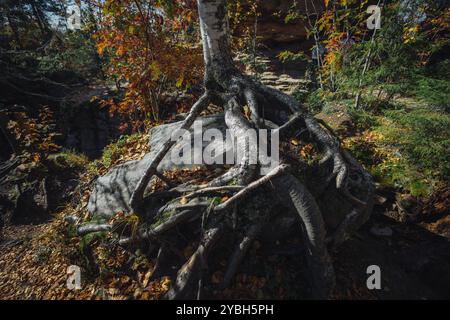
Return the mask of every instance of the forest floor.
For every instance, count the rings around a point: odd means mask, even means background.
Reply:
[[[362,229],[331,254],[334,264],[337,281],[333,299],[450,299],[450,188],[444,186],[424,201],[415,203],[415,216],[411,216],[410,210],[402,207],[398,200],[398,191],[378,184],[377,189],[378,198],[372,217]],[[148,260],[140,250],[133,253],[117,248],[112,252],[95,239],[91,239],[97,263],[103,266],[101,273],[89,270],[93,263],[84,255],[86,248],[78,238],[68,236],[67,226],[63,221],[63,216],[68,213],[65,208],[52,216],[50,220],[24,225],[12,225],[5,227],[3,237],[0,243],[0,299],[158,299],[168,290],[171,280],[167,277],[151,278],[155,260]],[[212,286],[203,293],[204,299],[299,299],[308,297],[306,264],[302,254],[300,232],[298,237],[263,244],[257,241],[253,245],[248,256],[230,288],[223,290],[214,288],[222,279],[226,267],[225,262],[229,249],[219,250],[223,256],[215,257],[208,271]],[[343,110],[336,108],[330,112],[318,115],[326,120],[338,132],[345,132],[344,140],[354,138],[358,133],[349,131],[348,123],[352,121]],[[82,289],[74,291],[67,289],[67,267],[74,264],[86,266],[82,274]],[[380,290],[369,290],[366,285],[368,275],[366,271],[369,265],[378,265],[381,270],[382,285]],[[141,156],[145,153],[143,145],[145,139],[133,141],[136,147],[125,146],[130,154],[125,154],[109,164],[112,165]],[[302,82],[286,76],[286,83],[275,83],[290,92],[289,83],[298,84]],[[185,247],[180,256],[188,257],[195,246],[191,244]],[[273,75],[265,72],[266,81],[272,81]],[[89,194],[84,194],[82,198],[85,203]]]
[[[353,237],[347,241],[336,251],[332,253],[337,279],[337,284],[334,294],[334,299],[441,299],[450,297],[450,214],[431,222],[412,223],[402,222],[396,218],[395,204],[389,200],[382,205],[377,205],[370,221]],[[132,269],[94,277],[88,275],[83,280],[83,290],[71,291],[66,288],[67,268],[78,256],[78,242],[67,238],[61,216],[55,216],[51,222],[32,225],[17,225],[7,227],[1,244],[0,273],[0,298],[8,299],[157,299],[168,290],[170,280],[165,277],[150,282],[152,266],[156,261],[146,261],[140,266],[135,256]],[[257,299],[261,298],[284,299],[306,298],[307,294],[305,284],[307,271],[301,252],[302,248],[300,237],[263,245],[256,241],[249,255],[253,259],[246,259],[231,288],[224,290],[212,290],[205,293],[204,298],[215,299],[227,298],[236,299]],[[367,275],[366,270],[369,265],[377,265],[381,268],[382,290],[368,290],[366,286]],[[211,283],[220,283],[225,267],[224,260],[219,257],[216,264],[210,266]],[[129,264],[130,257],[124,252],[116,252],[114,263]],[[434,205],[448,204],[450,190],[446,190],[438,199],[434,199]],[[187,257],[192,247],[186,247],[184,253]]]

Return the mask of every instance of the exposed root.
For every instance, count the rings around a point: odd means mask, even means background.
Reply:
[[[213,246],[215,245],[221,236],[223,231],[222,227],[219,226],[206,230],[196,251],[186,263],[182,266],[178,272],[176,280],[169,291],[166,295],[166,298],[171,299],[175,299],[190,298],[185,296],[194,291],[194,286],[199,284],[199,280],[203,277],[203,269],[205,268],[208,255]]]
[[[256,163],[252,163],[251,155],[253,154],[251,148],[255,147],[257,141],[248,141],[251,139],[247,136],[247,132],[253,128],[242,112],[242,107],[238,102],[237,96],[231,96],[227,102],[225,108],[225,121],[232,134],[236,141],[235,151],[238,151],[237,155],[239,163],[222,175],[211,181],[208,185],[212,187],[225,185],[234,180],[236,180],[238,184],[247,184],[252,181],[255,175],[257,167]],[[251,91],[244,89],[250,102],[256,108],[256,99]]]
[[[231,185],[229,186],[207,187],[207,188],[197,190],[184,196],[184,197],[189,198],[196,197],[202,195],[214,193],[225,192],[239,191],[243,189],[245,187],[243,186]]]
[[[183,222],[200,217],[201,211],[193,209],[195,210],[184,210],[179,213],[171,215],[168,220],[158,226],[147,229],[141,230],[136,237],[129,237],[120,239],[119,242],[120,245],[126,245],[132,242],[136,242],[141,241],[145,239],[157,238],[177,225],[181,224]]]
[[[260,117],[259,113],[259,109],[256,95],[255,91],[249,88],[245,88],[243,91],[245,99],[249,108],[251,112],[251,119],[254,124],[255,124],[257,128],[260,128],[264,126],[263,120],[264,119]]]
[[[240,169],[237,165],[228,170],[227,172],[220,176],[212,180],[212,181],[208,183],[208,186],[212,187],[216,187],[223,186],[231,182],[236,179],[240,174]]]
[[[239,266],[243,260],[251,245],[260,232],[264,224],[262,221],[261,223],[252,225],[237,246],[234,252],[225,274],[223,282],[221,286],[223,288],[227,288],[230,284],[234,276],[237,271]]]
[[[323,219],[319,209],[313,197],[303,185],[299,181],[299,180],[290,174],[277,177],[273,181],[274,187],[281,201],[300,216],[303,228],[305,241],[308,248],[308,263],[312,273],[312,278],[313,294],[315,298],[324,299],[328,298],[334,285],[334,270],[326,246],[326,234]]]
[[[81,226],[77,228],[77,233],[79,236],[83,236],[87,234],[92,233],[103,231],[111,231],[112,227],[111,225],[107,224],[89,224],[87,225]]]
[[[268,174],[261,178],[251,183],[246,187],[237,193],[232,197],[225,202],[215,207],[213,211],[219,211],[224,210],[230,207],[234,203],[239,200],[243,198],[247,195],[252,191],[268,182],[275,177],[281,174],[287,170],[289,166],[284,164],[282,164],[271,170]]]
[[[281,139],[287,136],[290,132],[290,131],[294,129],[296,130],[300,129],[297,127],[298,123],[303,121],[303,114],[299,112],[296,112],[290,119],[290,120],[276,130],[277,130],[279,134],[279,138]]]
[[[162,174],[156,171],[155,174],[156,176],[170,188],[174,188],[175,186],[171,181]]]

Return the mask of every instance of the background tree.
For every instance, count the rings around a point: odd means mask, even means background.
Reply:
[[[96,4],[102,12],[98,30],[96,34],[98,53],[103,55],[107,62],[106,73],[117,81],[126,84],[124,98],[117,104],[110,101],[112,105],[111,112],[116,112],[128,117],[128,121],[132,127],[137,128],[142,124],[142,120],[157,122],[161,120],[164,111],[162,107],[167,96],[165,93],[169,91],[179,91],[199,82],[202,72],[200,49],[188,34],[193,32],[192,27],[196,14],[194,9],[190,2],[184,3],[165,1],[103,1]]]

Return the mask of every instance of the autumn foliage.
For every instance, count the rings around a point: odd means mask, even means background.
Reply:
[[[11,119],[8,123],[7,127],[14,135],[16,139],[20,142],[18,147],[20,154],[23,158],[24,162],[34,165],[46,160],[50,153],[54,153],[61,148],[54,142],[57,135],[54,129],[54,124],[53,113],[49,107],[45,106],[40,109],[38,118],[32,118],[27,116],[25,112],[11,112],[9,115]]]
[[[129,0],[119,1],[110,0],[96,2],[100,10],[99,29],[95,35],[98,53],[107,60],[106,72],[109,77],[124,86],[125,90],[124,98],[119,102],[107,101],[111,106],[111,112],[117,112],[125,117],[125,122],[132,123],[133,129],[140,127],[145,121],[154,122],[160,121],[163,114],[164,102],[168,92],[179,91],[189,89],[192,84],[200,83],[203,73],[201,50],[195,33],[196,11],[195,1],[186,1],[182,3],[173,1],[153,1]]]

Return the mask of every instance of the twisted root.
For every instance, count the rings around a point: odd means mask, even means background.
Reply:
[[[160,224],[139,230],[137,236],[119,239],[119,245],[129,245],[144,239],[157,240],[173,228],[190,221],[203,220],[201,226],[208,226],[202,233],[201,241],[196,251],[179,270],[174,284],[165,297],[169,299],[191,297],[196,288],[199,298],[203,284],[202,277],[210,252],[227,227],[224,217],[236,212],[236,204],[261,187],[267,188],[268,181],[281,203],[300,217],[302,230],[308,250],[307,254],[308,262],[312,275],[313,296],[317,298],[327,298],[334,287],[334,271],[327,247],[327,241],[337,245],[341,243],[349,233],[353,232],[368,218],[373,190],[369,188],[366,199],[362,200],[352,195],[348,188],[348,179],[349,167],[363,176],[365,180],[371,182],[371,178],[357,162],[346,152],[341,149],[339,141],[331,130],[303,111],[293,98],[278,91],[253,82],[244,76],[238,75],[222,83],[232,84],[221,91],[213,92],[209,90],[194,104],[189,114],[181,125],[181,129],[189,129],[199,115],[211,101],[224,106],[226,125],[238,138],[250,128],[263,128],[265,124],[265,112],[261,117],[261,110],[265,110],[271,121],[280,125],[278,129],[279,136],[283,139],[301,130],[307,130],[324,154],[321,165],[326,166],[331,164],[331,173],[324,183],[328,184],[335,180],[335,187],[355,206],[331,236],[327,237],[323,218],[315,199],[308,190],[290,170],[288,165],[282,164],[263,177],[258,178],[256,173],[258,166],[250,163],[248,154],[250,146],[248,141],[238,141],[238,147],[243,148],[244,155],[241,161],[223,175],[213,180],[205,186],[182,186],[174,187],[155,171],[170,148],[177,142],[169,140],[164,144],[146,170],[133,193],[129,205],[137,214],[142,210],[141,206],[145,189],[153,175],[158,175],[170,189],[158,195],[164,196],[178,196],[175,200],[160,208],[158,216],[171,211],[169,218]],[[233,254],[224,278],[223,287],[228,286],[252,243],[269,219],[262,219],[245,228],[246,232],[238,244]],[[209,194],[224,194],[232,194],[224,203],[214,204],[205,196]],[[79,234],[106,230],[105,225],[79,227]],[[251,111],[251,120],[247,119],[242,112],[242,107],[245,103]],[[205,214],[216,213],[213,223],[205,222]],[[287,119],[276,112],[279,108],[293,115]],[[180,198],[192,199],[189,203],[182,205],[178,203]],[[235,179],[239,185],[231,186],[226,184]],[[160,251],[160,255],[164,256],[164,251]]]

